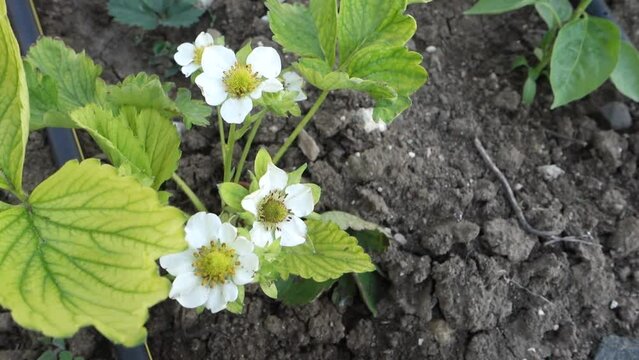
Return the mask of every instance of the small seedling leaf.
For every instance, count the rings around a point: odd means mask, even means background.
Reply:
[[[470,15],[500,14],[522,8],[526,6],[533,5],[537,0],[480,0],[472,7],[463,14]]]
[[[636,102],[639,102],[639,52],[630,42],[623,41],[621,44],[619,59],[614,71],[611,76],[612,81],[620,92]]]

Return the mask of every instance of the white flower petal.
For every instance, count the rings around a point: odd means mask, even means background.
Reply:
[[[259,181],[260,189],[265,191],[278,190],[284,190],[287,184],[288,180],[288,176],[286,172],[278,167],[271,163],[272,164],[268,164],[266,173],[261,177]]]
[[[232,225],[228,223],[223,223],[220,228],[219,230],[218,239],[220,239],[220,242],[223,243],[229,244],[233,242],[236,238],[237,236],[237,229]]]
[[[264,90],[264,84],[262,81],[257,87],[250,95],[251,98],[256,100],[261,98],[262,94]]]
[[[196,71],[200,68],[200,65],[193,62],[190,63],[184,66],[182,66],[181,71],[186,77],[189,77]]]
[[[283,86],[281,82],[277,79],[273,78],[271,79],[266,79],[266,80],[262,82],[261,87],[262,85],[262,91],[267,92],[278,92],[283,90]]]
[[[255,273],[258,269],[259,265],[259,260],[257,256],[253,253],[248,253],[250,254],[243,255],[239,257],[240,266],[237,268],[235,273],[233,277],[233,281],[238,285],[244,285],[253,282]]]
[[[228,246],[234,249],[238,255],[240,255],[251,254],[254,248],[253,244],[247,239],[244,237],[240,236],[229,242],[228,241]]]
[[[209,33],[205,32],[201,32],[197,37],[195,41],[195,46],[201,48],[214,45],[214,40],[213,38]]]
[[[232,282],[228,281],[222,286],[222,290],[223,296],[226,302],[231,302],[235,301],[238,297],[239,291],[237,285]]]
[[[279,230],[276,230],[276,236],[280,238],[280,242],[281,246],[286,246],[288,247],[300,245],[306,241],[307,228],[305,223],[301,219],[297,217],[292,217],[291,219],[284,222],[279,225]]]
[[[169,294],[170,298],[175,298],[181,295],[181,294],[190,292],[192,289],[201,284],[201,279],[192,272],[189,272],[178,275],[174,280]]]
[[[274,78],[280,75],[282,66],[281,65],[281,59],[276,50],[270,47],[265,47],[261,46],[254,49],[247,57],[247,64],[252,66],[252,69],[265,78]]]
[[[199,212],[191,217],[187,223],[185,228],[186,236],[186,240],[192,249],[198,249],[204,245],[208,245],[211,241],[216,240],[221,224],[221,222],[218,216],[214,214],[210,214],[203,212]]]
[[[269,192],[260,189],[244,197],[241,203],[243,209],[249,212],[255,216],[257,216],[257,207],[259,203]]]
[[[201,281],[193,272],[182,274],[176,277],[173,283],[169,296],[177,300],[183,307],[190,308],[194,308],[202,305],[206,302],[209,295],[210,289],[201,285]]]
[[[288,71],[282,75],[283,79],[284,79],[285,85],[288,90],[300,90],[303,85],[304,81],[302,77],[300,75],[293,71]]]
[[[222,79],[211,76],[206,73],[202,73],[196,77],[195,82],[201,89],[207,103],[212,106],[217,106],[223,103],[227,99],[228,95],[223,84]]]
[[[160,257],[159,261],[161,266],[168,271],[171,275],[176,276],[186,272],[193,272],[193,268],[192,264],[194,260],[193,252],[192,248],[183,252],[172,254],[167,255]]]
[[[193,61],[195,56],[195,46],[190,43],[183,43],[177,47],[177,51],[174,55],[174,59],[177,64],[181,66],[187,65]]]
[[[222,79],[225,72],[232,68],[235,64],[237,62],[235,54],[233,51],[223,46],[217,45],[206,47],[203,53],[202,60],[202,67],[204,72],[211,76]]]
[[[294,101],[298,102],[302,101],[307,100],[307,96],[302,90],[298,91],[298,95],[295,97]]]
[[[295,184],[287,187],[285,191],[287,195],[284,203],[289,210],[291,210],[294,215],[298,217],[303,217],[309,215],[313,211],[314,203],[313,195],[310,187],[304,184]]]
[[[234,98],[230,98],[225,101],[222,105],[220,112],[222,117],[227,123],[232,124],[238,124],[242,123],[251,111],[253,107],[253,103],[250,97],[244,97],[238,99]]]
[[[271,232],[266,229],[261,223],[255,222],[250,232],[251,240],[256,246],[260,247],[264,247],[271,243],[273,239]]]
[[[211,312],[215,313],[220,311],[226,308],[227,304],[224,298],[223,292],[221,286],[216,286],[211,289],[208,300],[206,303],[206,308],[208,308]]]

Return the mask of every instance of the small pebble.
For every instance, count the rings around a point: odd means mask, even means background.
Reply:
[[[426,48],[426,52],[431,53],[433,53],[437,51],[437,48],[434,46],[431,45]]]
[[[539,166],[537,169],[539,173],[543,176],[546,181],[549,181],[554,180],[565,173],[565,171],[557,166],[553,164],[554,165],[547,165]]]
[[[408,156],[411,158],[415,158],[416,156],[416,154],[415,153],[411,151],[411,152],[408,153]]]
[[[612,300],[609,307],[610,307],[611,310],[613,310],[619,307],[619,303],[617,301],[613,300]]]
[[[537,312],[539,316],[543,316],[545,315],[545,311],[544,313],[543,309],[539,308],[541,309],[538,309],[538,312]]]
[[[419,338],[418,341],[418,346],[422,346],[422,345],[424,341],[424,340],[423,338]]]
[[[632,118],[628,106],[622,102],[615,101],[604,104],[599,110],[601,114],[608,122],[612,129],[617,130],[622,130],[629,129],[632,125]]]

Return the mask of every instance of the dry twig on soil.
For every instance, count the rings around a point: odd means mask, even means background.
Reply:
[[[516,215],[516,216],[521,227],[527,232],[536,236],[546,239],[545,246],[561,242],[572,242],[602,247],[601,245],[592,241],[593,239],[590,233],[579,236],[571,236],[563,237],[557,232],[539,230],[531,226],[526,219],[521,208],[518,204],[511,186],[506,177],[496,165],[488,154],[480,140],[476,137],[474,140],[474,144],[480,155],[484,161],[495,175],[497,176],[506,194],[508,201]]]

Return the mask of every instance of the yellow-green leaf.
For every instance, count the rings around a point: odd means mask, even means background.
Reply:
[[[8,189],[22,196],[22,174],[25,150],[28,136],[29,108],[28,90],[18,45],[8,20],[5,1],[0,1],[0,188]]]
[[[324,59],[324,53],[322,49],[313,17],[308,7],[298,4],[283,4],[276,0],[267,0],[266,5],[268,9],[269,24],[274,36],[274,40],[283,46],[285,51],[292,52],[302,56]]]
[[[303,278],[323,282],[330,279],[336,279],[346,273],[357,272],[355,273],[374,271],[375,267],[372,263],[370,258],[358,244],[357,239],[349,235],[334,223],[308,219],[306,223],[308,228],[307,243],[293,247],[283,247],[280,254],[274,263],[274,268],[283,278],[287,278],[290,274],[298,275]]]
[[[101,164],[96,160],[88,160],[81,163],[70,162],[35,189],[24,207],[15,207],[0,213],[0,305],[11,310],[13,318],[22,326],[41,331],[49,337],[70,337],[81,327],[92,325],[112,341],[130,346],[143,342],[146,336],[144,325],[148,317],[148,308],[167,297],[171,282],[159,275],[155,260],[162,255],[181,251],[185,246],[183,229],[184,217],[178,209],[162,205],[154,191],[141,185],[132,178],[119,176],[113,167]]]

